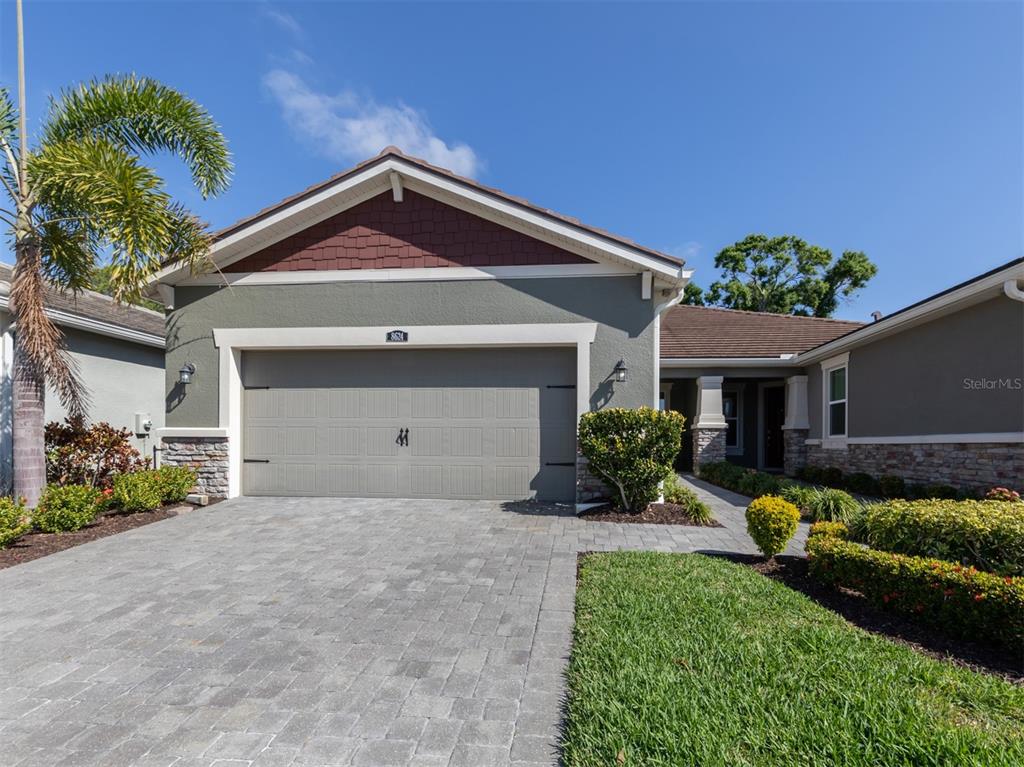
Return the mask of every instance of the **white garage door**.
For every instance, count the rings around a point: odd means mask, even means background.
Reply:
[[[572,501],[575,495],[575,349],[522,348],[477,350],[255,351],[243,354],[243,492],[248,495],[371,496]]]

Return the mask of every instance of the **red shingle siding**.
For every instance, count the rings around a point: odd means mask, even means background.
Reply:
[[[588,263],[586,259],[406,189],[403,202],[395,203],[390,192],[377,196],[226,267],[227,272],[417,268],[464,266],[473,267]]]

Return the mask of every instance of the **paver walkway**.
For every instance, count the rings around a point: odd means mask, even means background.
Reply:
[[[566,509],[537,505],[470,502],[318,499],[238,499],[98,541],[0,572],[0,764],[87,767],[253,765],[555,765],[565,668],[570,646],[577,551],[620,549],[754,551],[743,531],[740,495],[700,489],[726,527],[718,529],[583,522]]]

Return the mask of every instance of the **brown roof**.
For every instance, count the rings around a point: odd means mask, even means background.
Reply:
[[[583,223],[575,218],[563,215],[533,203],[523,198],[510,195],[500,190],[483,185],[476,181],[456,174],[450,170],[433,165],[422,159],[410,156],[393,146],[388,146],[375,157],[362,162],[298,193],[285,198],[274,204],[236,222],[214,234],[214,239],[220,239],[264,218],[291,204],[298,202],[331,186],[358,172],[392,157],[396,157],[435,173],[443,175],[475,190],[568,224],[574,227],[613,242],[626,246],[675,265],[683,265],[683,261],[678,258],[640,245],[629,239]]]
[[[120,305],[108,296],[88,290],[75,294],[68,292],[62,292],[54,288],[48,288],[45,303],[49,309],[111,324],[161,337],[165,337],[165,317],[161,314],[141,307]],[[13,270],[10,265],[0,263],[0,282],[10,282]]]
[[[800,353],[832,340],[862,326],[862,322],[775,314],[696,306],[675,306],[663,315],[660,334],[660,352],[662,358],[680,359],[691,358],[761,358]]]

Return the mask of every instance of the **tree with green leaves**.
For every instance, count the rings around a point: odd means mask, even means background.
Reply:
[[[159,269],[163,259],[174,259],[197,267],[205,262],[211,240],[205,226],[166,192],[164,180],[141,160],[143,155],[166,152],[176,155],[188,166],[195,186],[204,197],[218,193],[228,186],[232,167],[225,140],[209,113],[185,95],[153,80],[130,75],[91,81],[66,90],[53,100],[32,147],[27,133],[22,1],[16,4],[18,103],[15,108],[6,88],[0,88],[0,179],[11,206],[0,205],[0,219],[10,228],[16,258],[9,300],[16,326],[13,386],[14,491],[34,506],[45,482],[44,439],[44,395],[48,382],[71,417],[86,417],[89,397],[57,328],[44,312],[44,288],[48,284],[73,293],[89,286],[98,264],[109,261],[109,292],[118,301],[138,300],[147,279]]]
[[[877,268],[862,251],[844,251],[839,258],[834,258],[832,252],[791,235],[772,237],[759,234],[753,234],[719,252],[714,261],[722,276],[705,292],[695,285],[688,285],[683,300],[684,305],[714,305],[751,311],[821,317],[832,317],[842,300],[852,296],[866,285],[877,272]]]

